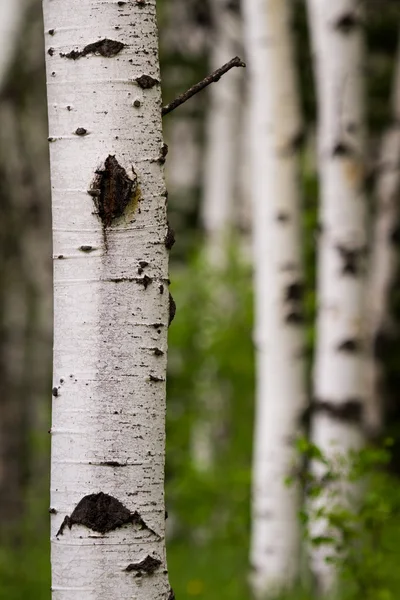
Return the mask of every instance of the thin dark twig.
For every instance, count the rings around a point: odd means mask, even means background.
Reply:
[[[211,74],[182,94],[170,103],[162,108],[162,116],[164,116],[182,104],[209,85],[214,82],[216,82],[227,72],[234,67],[246,67],[246,65],[239,57],[235,57]]]

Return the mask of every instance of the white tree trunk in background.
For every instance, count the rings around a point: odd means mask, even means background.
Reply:
[[[217,268],[225,265],[229,229],[234,224],[234,201],[237,184],[237,176],[239,149],[240,144],[239,133],[241,102],[240,86],[243,79],[243,69],[235,69],[217,83],[209,87],[209,98],[206,135],[206,153],[204,169],[204,191],[202,207],[202,220],[206,236],[207,258],[211,265]],[[239,53],[241,48],[241,35],[240,18],[236,9],[231,7],[229,0],[214,0],[212,13],[215,26],[213,41],[211,48],[210,71],[214,71]]]
[[[399,43],[394,74],[391,108],[391,115],[392,123],[383,136],[381,150],[378,159],[378,178],[375,192],[376,200],[376,211],[373,234],[373,238],[368,287],[368,332],[371,341],[369,349],[370,353],[367,372],[369,387],[369,400],[367,414],[367,424],[370,431],[375,434],[381,432],[384,416],[382,381],[382,365],[381,348],[384,340],[390,332],[391,323],[389,302],[391,289],[395,278],[398,264],[398,238],[400,189],[400,45]]]
[[[8,69],[13,58],[13,54],[18,40],[18,33],[19,33],[25,6],[24,0],[0,0],[0,45],[1,49],[0,56],[0,92],[8,73]]]
[[[54,600],[99,600],[121,599],[166,600],[170,596],[166,566],[164,535],[164,447],[165,383],[168,316],[168,253],[166,247],[166,193],[163,175],[163,149],[155,0],[131,2],[64,1],[44,0],[54,240],[54,356],[51,499],[52,587]]]
[[[330,460],[340,453],[343,457],[349,450],[361,448],[363,442],[363,421],[366,405],[366,350],[364,297],[365,289],[367,245],[366,228],[366,199],[364,191],[365,165],[364,153],[366,145],[365,126],[363,17],[359,0],[308,0],[310,23],[314,49],[319,117],[318,144],[321,206],[320,211],[320,233],[318,267],[318,301],[317,340],[314,370],[314,392],[312,430],[312,440]],[[326,556],[332,554],[332,548],[324,545],[311,549],[311,566],[320,590],[328,590],[334,585],[335,567],[325,561]],[[328,535],[327,524],[322,518],[311,522],[311,536]],[[327,502],[328,489],[317,502],[315,509]],[[316,476],[323,475],[321,464],[314,467]],[[346,503],[345,496],[339,492],[338,502]]]
[[[227,397],[223,398],[218,385],[215,361],[210,355],[210,348],[213,343],[220,321],[229,304],[228,293],[221,281],[222,274],[227,265],[227,257],[230,232],[235,220],[235,195],[237,184],[240,110],[241,106],[240,87],[243,75],[243,69],[235,69],[209,88],[209,100],[207,112],[206,141],[204,172],[204,188],[201,215],[205,234],[204,243],[205,278],[208,283],[209,307],[205,321],[199,325],[199,339],[200,353],[205,358],[201,365],[198,380],[198,414],[192,431],[192,459],[194,467],[199,471],[208,472],[214,464],[218,434],[222,424],[223,414],[227,404]],[[240,52],[241,42],[240,16],[237,7],[231,5],[230,0],[214,0],[211,6],[214,27],[210,47],[210,71],[217,69]]]
[[[302,305],[303,283],[299,181],[299,144],[302,125],[300,116],[297,78],[295,70],[290,23],[290,2],[279,0],[245,0],[244,7],[248,66],[250,79],[250,97],[253,171],[247,187],[254,195],[254,214],[253,229],[256,307],[255,336],[257,371],[257,395],[253,474],[251,561],[253,569],[252,582],[255,595],[263,598],[268,594],[293,584],[299,570],[300,528],[298,517],[300,497],[297,485],[289,487],[284,483],[297,462],[294,442],[299,432],[301,417],[306,405],[304,362],[304,334]]]

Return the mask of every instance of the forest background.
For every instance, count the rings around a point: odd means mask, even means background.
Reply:
[[[253,184],[246,163],[246,125],[243,109],[235,140],[238,158],[232,175],[236,209],[231,221],[235,231],[229,249],[227,270],[211,273],[203,254],[206,240],[202,205],[206,172],[210,91],[205,91],[164,120],[164,137],[170,149],[166,166],[169,191],[169,219],[177,237],[170,261],[171,290],[178,309],[169,333],[169,369],[168,373],[166,501],[169,514],[167,550],[171,584],[178,599],[199,598],[235,600],[248,598],[251,464],[254,414],[254,358],[252,338],[253,310],[248,188]],[[24,13],[14,57],[0,95],[0,205],[3,212],[0,227],[0,530],[0,599],[50,598],[48,491],[52,320],[51,229],[43,36],[41,1],[30,0]],[[392,288],[391,330],[383,348],[387,418],[383,437],[391,439],[389,463],[373,479],[373,525],[365,518],[364,544],[369,550],[363,561],[347,573],[346,598],[368,598],[387,600],[399,597],[400,521],[399,453],[400,449],[400,413],[397,397],[400,386],[399,283]],[[160,54],[164,105],[214,68],[212,50],[219,25],[208,2],[201,0],[159,0]],[[304,2],[295,1],[293,33],[301,82],[301,102],[307,129],[302,154],[303,225],[306,272],[307,362],[311,369],[314,345],[315,293],[315,262],[317,231],[318,182],[313,141],[316,117],[313,70]],[[400,13],[398,1],[369,2],[366,29],[368,52],[368,121],[372,164],[382,132],[390,120],[389,101],[397,48]],[[210,469],[200,470],[194,460],[192,432],[201,415],[198,401],[205,366],[216,398],[224,398],[213,436],[217,448]],[[246,106],[246,72],[236,86],[238,105]],[[214,300],[214,289],[229,290],[229,303],[222,308]],[[231,2],[231,8],[240,24],[240,2]],[[237,53],[243,54],[240,35],[237,40]],[[292,598],[309,598],[305,590]]]

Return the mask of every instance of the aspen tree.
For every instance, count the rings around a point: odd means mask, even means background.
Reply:
[[[54,286],[54,352],[51,490],[52,594],[56,600],[94,600],[127,599],[166,600],[173,597],[166,571],[164,489],[165,385],[169,296],[168,289],[168,251],[173,241],[166,221],[166,193],[163,172],[166,151],[161,130],[161,99],[155,0],[98,3],[92,0],[43,0],[44,6],[53,218]]]
[[[0,63],[0,93],[4,84],[17,42],[19,29],[21,25],[26,2],[23,0],[0,0],[0,38],[1,42]]]
[[[369,362],[367,372],[369,401],[367,411],[367,428],[374,434],[381,432],[385,415],[382,382],[382,361],[381,350],[385,340],[390,333],[391,322],[389,300],[398,265],[398,241],[400,181],[400,43],[395,62],[391,103],[391,123],[384,133],[378,158],[378,174],[375,195],[375,218],[373,232],[373,243],[369,267],[368,284],[369,295],[368,312],[368,333],[370,337],[369,353]]]
[[[289,487],[284,483],[297,462],[294,446],[306,400],[304,368],[304,335],[302,306],[303,276],[300,223],[299,154],[302,129],[290,24],[291,2],[279,0],[244,0],[244,13],[248,67],[250,72],[250,101],[252,152],[252,176],[248,186],[254,193],[253,224],[255,284],[255,334],[257,380],[256,419],[254,449],[251,550],[252,582],[255,595],[262,598],[294,583],[299,570],[300,528],[298,517],[300,495],[297,485]]]
[[[199,325],[198,342],[203,360],[199,370],[196,400],[197,415],[192,434],[192,459],[194,467],[199,471],[208,472],[214,465],[218,434],[223,424],[223,416],[227,408],[228,400],[219,388],[217,367],[211,348],[221,321],[229,306],[229,292],[223,284],[223,275],[227,265],[230,236],[235,220],[234,216],[238,161],[240,105],[240,86],[243,74],[242,70],[234,71],[216,85],[210,86],[206,128],[206,142],[204,168],[204,183],[201,210],[201,217],[204,230],[204,274],[208,284],[206,292],[209,306],[206,318]],[[210,64],[212,71],[237,54],[241,47],[241,31],[239,10],[228,0],[214,0],[211,6],[212,24],[210,51]]]
[[[365,120],[363,19],[361,3],[356,0],[308,0],[309,18],[314,52],[319,120],[318,129],[318,152],[320,187],[320,232],[318,252],[318,301],[317,338],[314,371],[314,394],[311,439],[329,461],[347,457],[350,451],[361,449],[364,441],[363,423],[367,396],[365,370],[366,365],[365,292],[367,245],[366,212],[367,203],[364,190],[365,168],[364,152],[366,147]],[[311,547],[311,566],[321,592],[329,590],[335,585],[336,572],[334,565],[326,560],[328,555],[332,555],[333,546],[321,544]],[[330,536],[330,531],[326,519],[312,518],[310,533],[315,538]],[[355,488],[349,489],[344,480],[336,484],[335,503],[346,505],[348,495],[357,493]],[[331,488],[328,484],[312,509],[329,509]],[[314,466],[315,477],[322,477],[326,469],[321,462]]]

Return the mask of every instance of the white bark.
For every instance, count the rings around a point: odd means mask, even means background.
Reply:
[[[320,211],[320,235],[318,265],[318,307],[316,352],[314,370],[314,406],[312,425],[312,440],[331,461],[337,453],[346,455],[349,450],[361,448],[363,441],[362,423],[366,406],[366,349],[364,296],[365,292],[366,234],[366,198],[364,192],[365,162],[364,157],[365,141],[364,56],[361,6],[358,0],[308,0],[310,22],[316,65],[316,74],[319,117],[318,144],[321,206]],[[335,567],[324,560],[333,550],[324,546],[311,550],[311,566],[321,590],[329,590],[335,582]],[[321,519],[311,522],[311,536],[327,535],[327,523]],[[328,501],[329,489],[318,501],[318,506]],[[336,501],[346,503],[345,496],[338,494]],[[315,468],[316,476],[322,475],[320,465]]]
[[[244,7],[248,68],[250,72],[250,101],[252,120],[252,175],[247,188],[254,198],[254,216],[253,227],[256,306],[255,333],[257,372],[256,426],[255,431],[251,554],[253,590],[260,597],[293,584],[299,569],[300,527],[298,518],[299,491],[296,485],[288,487],[285,482],[296,462],[294,446],[306,400],[304,370],[304,336],[302,306],[303,274],[301,255],[298,141],[302,129],[290,24],[290,2],[279,0],[245,0]]]
[[[209,296],[209,309],[206,321],[199,326],[199,350],[204,359],[200,367],[197,388],[198,415],[193,427],[192,438],[192,461],[195,469],[201,472],[209,471],[214,465],[218,433],[227,403],[218,387],[215,360],[210,354],[210,349],[213,343],[221,314],[226,310],[227,292],[220,280],[226,266],[230,230],[234,222],[234,199],[237,180],[236,176],[238,152],[238,124],[240,113],[240,88],[242,69],[235,69],[209,88],[209,103],[207,115],[205,160],[204,167],[204,185],[201,209],[201,216],[204,229],[204,250],[205,270],[204,274]],[[236,9],[229,6],[228,0],[214,0],[212,7],[212,18],[214,26],[210,52],[210,71],[217,69],[238,54],[241,38],[240,18]]]
[[[9,66],[13,58],[14,51],[17,43],[24,10],[24,0],[0,0],[0,38],[1,42],[0,63],[0,91],[1,91],[8,73]]]
[[[223,268],[225,264],[229,230],[234,222],[234,201],[237,184],[237,173],[240,142],[239,131],[241,104],[240,86],[243,75],[243,69],[235,69],[209,88],[209,105],[207,117],[206,142],[206,153],[204,169],[204,191],[202,208],[202,220],[206,237],[206,248],[207,258],[212,266]],[[231,7],[228,0],[214,0],[212,13],[215,27],[211,50],[210,71],[214,71],[239,53],[241,45],[241,31],[239,15],[235,9]]]
[[[168,307],[165,187],[162,168],[161,100],[159,78],[155,0],[145,0],[129,3],[71,0],[67,2],[44,0],[53,216],[54,286],[54,358],[51,497],[52,587],[54,600],[93,600],[126,599],[165,600],[169,597],[164,538],[164,421]],[[116,160],[125,173],[120,187],[111,172]],[[105,200],[105,194],[114,203],[125,199],[128,204],[119,211]],[[87,46],[107,39],[116,42]],[[134,172],[139,183],[135,194]]]
[[[369,400],[367,414],[367,427],[374,435],[382,430],[384,415],[384,410],[382,394],[382,364],[380,354],[381,339],[387,336],[390,331],[390,309],[389,305],[390,293],[395,277],[398,264],[398,250],[395,239],[399,224],[400,172],[400,44],[396,59],[394,74],[391,107],[391,113],[392,123],[383,136],[378,165],[378,175],[375,193],[376,201],[376,210],[373,234],[373,243],[369,267],[368,296],[368,333],[370,337],[370,351],[369,362],[367,371]]]

